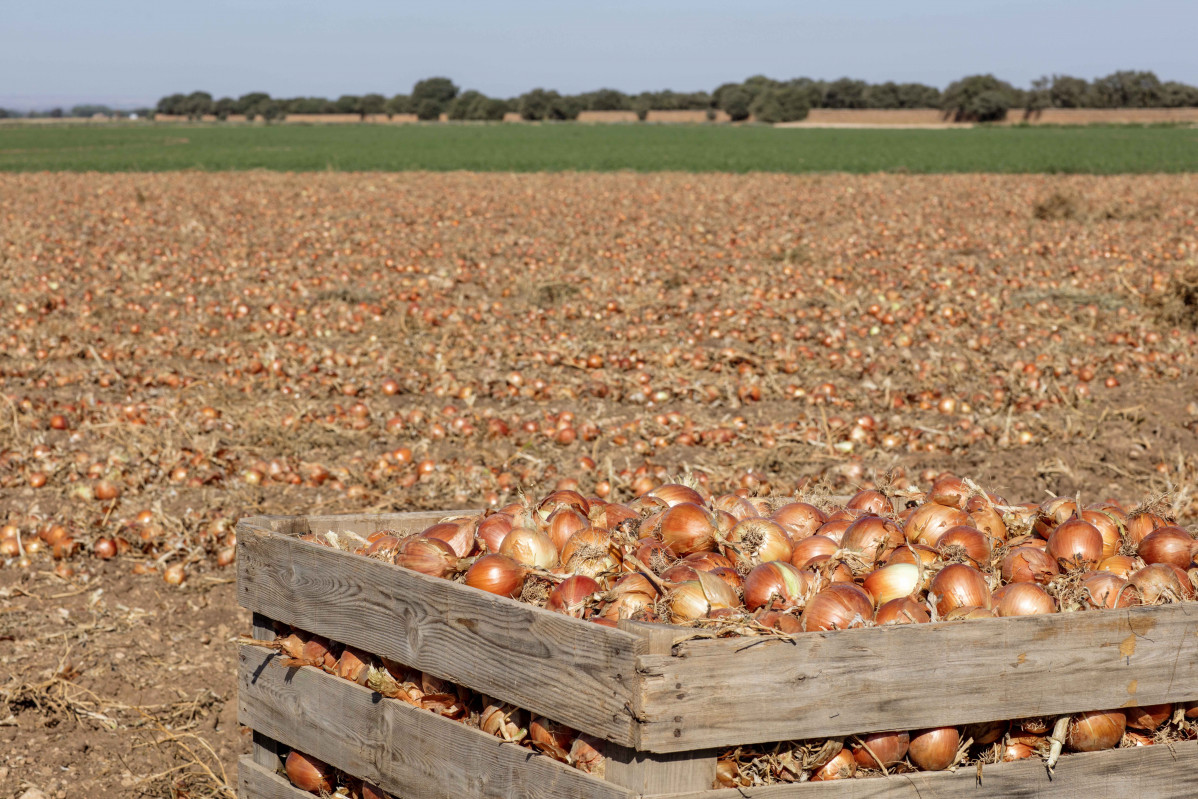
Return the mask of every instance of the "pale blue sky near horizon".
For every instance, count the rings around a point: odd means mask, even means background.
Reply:
[[[573,93],[606,87],[632,92],[651,89],[705,90],[758,73],[781,79],[802,76],[831,79],[846,75],[871,81],[918,81],[942,87],[963,75],[990,72],[1021,87],[1040,75],[1058,73],[1091,78],[1122,69],[1152,69],[1163,79],[1198,84],[1198,0],[1038,0],[908,0],[904,2],[849,0],[834,4],[773,0],[739,3],[704,0],[610,0],[600,3],[460,0],[420,3],[355,0],[329,4],[310,0],[211,0],[199,3],[163,1],[0,0],[0,106],[27,110],[97,101],[123,108],[150,105],[165,94],[203,89],[218,97],[263,90],[277,97],[406,92],[420,78],[440,74],[492,96],[511,97],[538,86]]]

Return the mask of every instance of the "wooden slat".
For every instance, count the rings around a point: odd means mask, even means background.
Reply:
[[[1179,605],[801,634],[789,641],[746,638],[683,642],[673,647],[675,656],[649,655],[639,658],[645,693],[635,705],[642,721],[638,748],[661,752],[1016,718],[1198,699],[1198,605]]]
[[[290,669],[281,666],[275,653],[260,647],[244,645],[239,648],[238,722],[406,799],[485,799],[585,797],[592,799],[631,799],[631,792],[462,724],[395,700],[385,699],[365,688],[310,667]]]
[[[240,604],[255,612],[405,664],[503,700],[621,745],[632,745],[634,721],[629,707],[638,679],[636,671],[636,636],[481,592],[462,585],[272,533],[242,523],[238,529],[238,590]]]
[[[1160,745],[1061,756],[1051,780],[1041,760],[1033,759],[984,767],[980,784],[975,767],[962,768],[956,772],[927,772],[827,782],[679,793],[659,799],[852,799],[1191,799],[1198,794],[1198,742],[1184,742],[1172,746]]]
[[[274,773],[281,765],[278,742],[255,730],[252,734],[252,758],[256,764]],[[258,640],[273,640],[275,636],[272,620],[262,614],[254,613],[252,621],[252,636]]]
[[[475,515],[482,511],[476,510],[449,510],[445,511],[425,511],[379,514],[352,514],[311,516],[303,517],[310,532],[318,533],[330,530],[337,532],[352,532],[365,536],[380,530],[392,530],[405,533],[419,532],[446,518]]]
[[[312,794],[297,788],[271,770],[258,766],[249,755],[239,758],[238,767],[239,799],[312,799]]]

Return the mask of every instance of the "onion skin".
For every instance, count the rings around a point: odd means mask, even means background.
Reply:
[[[1112,609],[1132,606],[1140,602],[1135,590],[1128,590],[1128,582],[1119,576],[1106,572],[1099,571],[1089,575],[1083,579],[1083,587],[1086,592],[1088,602],[1094,607],[1102,609]]]
[[[578,732],[564,725],[539,716],[533,716],[529,726],[529,738],[536,748],[554,759],[563,762],[568,762],[570,750]]]
[[[914,596],[920,589],[921,569],[916,565],[904,563],[889,564],[865,576],[862,586],[870,595],[877,607],[896,599]]]
[[[1187,590],[1179,578],[1178,570],[1170,564],[1163,563],[1146,566],[1132,574],[1128,581],[1129,587],[1136,592],[1144,604],[1151,605],[1179,601],[1193,594],[1192,588]],[[1181,576],[1188,582],[1188,577],[1181,571]]]
[[[481,557],[467,570],[464,580],[466,585],[497,595],[515,598],[521,595],[528,569],[510,558],[499,554],[489,554]]]
[[[666,599],[669,609],[671,620],[675,623],[682,623],[706,617],[712,612],[718,610],[726,610],[740,606],[740,601],[731,587],[720,578],[700,571],[696,580],[683,582],[675,586]]]
[[[545,523],[545,531],[559,551],[563,550],[570,538],[578,532],[591,526],[588,518],[573,507],[563,507],[550,514]]]
[[[704,500],[703,496],[693,489],[684,485],[674,484],[666,484],[649,491],[648,495],[662,500],[671,506],[683,503],[689,503],[702,506]]]
[[[825,537],[835,542],[839,546],[847,530],[851,525],[854,520],[841,518],[837,519],[831,519],[817,529],[815,535]]]
[[[293,785],[300,789],[314,794],[329,793],[333,790],[333,777],[334,769],[322,761],[293,750],[287,756],[285,767],[286,774]]]
[[[854,776],[857,768],[857,763],[849,749],[844,749],[812,774],[810,781],[826,781],[850,778]]]
[[[899,732],[888,732],[874,733],[860,737],[864,745],[859,745],[853,749],[853,756],[860,767],[874,769],[888,768],[900,762],[906,756],[910,742],[910,734],[904,730]],[[881,759],[882,763],[878,763],[874,756]]]
[[[1057,602],[1038,584],[1026,583],[1012,583],[996,591],[994,610],[999,617],[1025,616],[1048,614],[1057,612]]]
[[[1002,756],[1002,762],[1012,762],[1032,757],[1035,753],[1034,748],[1025,743],[1013,742],[1005,745]]]
[[[1103,540],[1102,558],[1108,558],[1117,554],[1122,543],[1121,526],[1112,515],[1104,511],[1087,509],[1082,511],[1081,519],[1093,525],[1099,532]]]
[[[983,575],[976,569],[965,564],[951,564],[940,571],[933,579],[929,588],[929,594],[936,594],[936,609],[938,614],[945,616],[953,609],[965,607],[979,607],[989,610],[992,606],[991,593]]]
[[[724,539],[725,548],[731,550],[738,563],[748,567],[773,561],[789,561],[793,551],[793,544],[788,534],[782,526],[768,519],[756,517],[738,522]]]
[[[1055,560],[1041,549],[1029,546],[1019,546],[1007,553],[1000,565],[1000,574],[1004,582],[1034,582],[1040,584],[1046,584],[1061,573]]]
[[[802,629],[807,632],[846,629],[863,626],[873,618],[874,610],[870,597],[864,590],[852,583],[834,583],[816,594],[808,600],[801,619]]]
[[[1196,541],[1186,532],[1178,527],[1167,526],[1158,528],[1147,535],[1138,543],[1137,554],[1147,564],[1169,563],[1182,569],[1187,569],[1192,561],[1192,547]]]
[[[559,556],[558,549],[548,535],[537,530],[529,528],[515,528],[505,536],[498,552],[526,566],[546,570],[558,566]]]
[[[402,542],[392,556],[392,562],[396,565],[434,577],[444,578],[457,570],[459,560],[450,545],[441,539],[413,537]]]
[[[796,616],[785,612],[768,610],[762,610],[753,615],[757,623],[787,634],[796,634],[802,632],[800,619]]]
[[[434,525],[419,534],[420,537],[441,539],[450,545],[457,557],[461,558],[466,557],[474,550],[475,542],[474,531],[476,527],[475,520],[471,518],[466,518],[442,522]]]
[[[484,546],[487,552],[493,553],[498,552],[504,538],[513,528],[513,518],[506,513],[498,512],[487,517],[480,522],[476,532],[476,537]]]
[[[861,518],[852,523],[846,531],[841,541],[841,548],[847,551],[855,552],[875,562],[883,562],[892,551],[906,542],[904,533],[895,523],[878,516],[869,515]]]
[[[616,570],[618,565],[612,553],[612,543],[609,533],[590,526],[575,533],[561,549],[561,561],[566,571],[591,577],[597,577],[605,572]]]
[[[682,556],[703,551],[715,551],[717,544],[715,519],[704,507],[690,503],[681,503],[671,507],[662,514],[660,523],[659,536],[675,555]]]
[[[1126,528],[1126,535],[1129,542],[1134,545],[1138,545],[1148,534],[1158,528],[1168,526],[1168,522],[1162,517],[1151,512],[1132,513],[1127,517]]]
[[[1046,551],[1064,568],[1074,570],[1083,570],[1092,569],[1103,557],[1103,538],[1095,526],[1079,519],[1070,519],[1057,526],[1049,536]]]
[[[927,501],[957,509],[964,509],[971,490],[961,478],[950,475],[946,475],[935,480],[927,496]]]
[[[587,601],[601,590],[599,583],[590,577],[583,575],[574,575],[558,583],[551,591],[545,606],[547,610],[564,614],[577,618],[582,618],[586,615]]]
[[[829,557],[836,553],[839,547],[836,541],[821,535],[813,535],[799,541],[795,546],[791,558],[791,563],[800,568],[806,567],[812,558],[823,556]]]
[[[931,619],[926,607],[908,597],[904,597],[887,602],[879,607],[875,617],[875,625],[880,626],[915,623],[929,623]]]
[[[950,528],[958,526],[968,526],[971,521],[967,513],[938,503],[927,503],[916,508],[903,526],[909,542],[922,544],[926,546],[934,546],[937,539]]]
[[[939,771],[947,769],[955,763],[956,755],[961,743],[960,732],[954,727],[940,727],[915,731],[911,734],[908,752],[908,756],[912,763],[920,769],[928,771]]]
[[[991,547],[985,535],[980,531],[972,527],[964,526],[956,526],[945,531],[937,540],[935,547],[943,554],[949,546],[962,548],[973,565],[980,566],[989,562],[991,551]]]
[[[1163,724],[1169,721],[1173,714],[1173,705],[1169,703],[1137,707],[1124,711],[1128,728],[1151,732],[1156,730]]]
[[[917,565],[921,562],[924,566],[928,566],[936,562],[941,555],[933,548],[918,544],[909,544],[895,550],[887,560],[887,565],[906,563]]]
[[[866,489],[859,492],[849,499],[845,507],[851,510],[860,510],[870,514],[879,516],[893,512],[892,502],[882,492],[871,489]]]
[[[769,610],[785,610],[802,607],[815,584],[814,575],[809,572],[803,571],[786,561],[773,561],[758,565],[745,577],[743,585],[744,602],[747,609],[753,611],[763,607]]]
[[[785,505],[777,509],[771,514],[770,519],[782,526],[796,543],[800,540],[815,534],[816,530],[827,521],[826,515],[816,507],[807,503],[797,502]]]
[[[590,507],[588,501],[578,492],[566,489],[554,491],[544,498],[538,506],[537,511],[541,518],[546,520],[556,511],[563,508],[572,508],[585,517],[589,514]]]
[[[1145,564],[1130,556],[1126,555],[1114,555],[1103,560],[1096,566],[1096,571],[1103,572],[1107,572],[1126,580],[1132,573],[1140,568]]]
[[[1088,752],[1106,750],[1118,746],[1126,729],[1126,716],[1121,710],[1095,711],[1075,715],[1070,721],[1065,743],[1070,750],[1076,752]]]

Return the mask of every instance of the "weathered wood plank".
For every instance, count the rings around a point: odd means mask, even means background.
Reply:
[[[674,655],[647,655],[639,658],[645,692],[638,702],[640,749],[663,752],[721,746],[1047,715],[1198,698],[1198,605],[1176,604],[1166,606],[801,634],[789,640],[742,639],[687,641],[673,646]]]
[[[629,708],[636,685],[636,636],[558,614],[386,564],[242,525],[238,533],[238,590],[240,605],[275,619],[397,661],[517,705],[621,745],[632,745],[634,720]]]
[[[298,789],[273,771],[257,765],[250,756],[243,756],[238,762],[239,799],[312,799],[312,794]]]
[[[337,532],[352,532],[365,536],[380,530],[393,530],[405,533],[419,532],[443,519],[458,516],[477,515],[481,510],[447,510],[445,511],[422,511],[380,514],[363,514],[317,515],[304,517],[307,526],[311,532],[318,533],[330,530]]]
[[[460,723],[398,701],[385,699],[365,688],[310,667],[294,669],[282,668],[275,653],[260,647],[244,645],[239,648],[238,722],[407,799],[506,799],[513,797],[544,799],[575,796],[597,799],[631,799],[631,792]]]
[[[1170,747],[1162,745],[1061,756],[1051,780],[1039,759],[986,766],[979,785],[975,768],[964,768],[956,772],[924,772],[883,777],[738,789],[678,793],[656,799],[825,799],[1137,799],[1190,799],[1198,793],[1198,742],[1183,742]]]
[[[717,754],[716,750],[694,750],[663,754],[641,751],[609,743],[605,748],[605,779],[639,794],[649,795],[690,790],[709,790],[715,781]],[[668,625],[652,624],[621,620],[618,628],[634,634],[640,639],[637,649],[638,655],[669,655],[679,630]]]
[[[252,735],[252,758],[256,764],[273,772],[277,770],[281,764],[278,742],[271,739],[260,732],[254,731]],[[254,612],[252,622],[252,635],[255,640],[273,640],[275,636],[272,619]]]

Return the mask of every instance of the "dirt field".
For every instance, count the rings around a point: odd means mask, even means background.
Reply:
[[[1193,522],[1197,464],[1198,180],[1193,177],[572,175],[168,174],[0,175],[0,504],[25,553],[0,554],[0,796],[229,796],[236,755],[249,746],[236,721],[232,638],[249,625],[234,599],[231,523],[244,514],[486,506],[576,479],[581,490],[628,499],[635,484],[701,469],[714,489],[788,494],[816,480],[839,492],[890,478],[921,483],[948,469],[1017,501],[1042,499],[1049,492],[1135,502],[1159,489],[1182,520]]]

